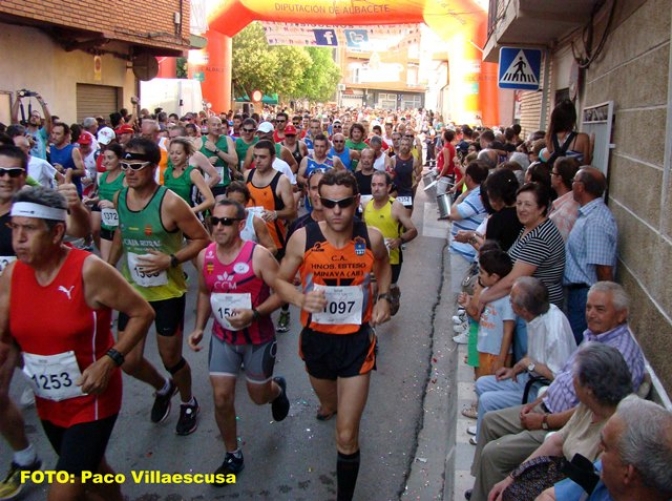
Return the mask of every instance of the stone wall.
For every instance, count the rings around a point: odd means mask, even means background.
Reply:
[[[583,105],[589,106],[612,100],[616,106],[609,179],[609,206],[617,219],[619,228],[619,258],[618,281],[624,285],[632,298],[630,323],[654,370],[668,393],[672,395],[672,308],[672,218],[672,180],[670,176],[672,141],[672,71],[670,47],[672,10],[668,0],[628,0],[617,3],[608,40],[603,53],[590,67],[586,73]],[[598,17],[595,45],[607,22],[607,12]]]

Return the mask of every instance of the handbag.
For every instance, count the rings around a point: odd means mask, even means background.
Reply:
[[[507,487],[502,494],[502,501],[533,501],[545,490],[551,487],[557,482],[567,477],[563,472],[564,466],[567,461],[564,457],[548,456],[541,456],[525,462],[518,467],[512,474],[514,482]]]

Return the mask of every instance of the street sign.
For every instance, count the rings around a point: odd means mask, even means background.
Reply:
[[[338,46],[338,41],[337,36],[335,30],[331,29],[315,29],[313,30],[315,37],[316,45],[321,46],[329,46],[333,47]]]
[[[365,29],[345,29],[344,33],[346,40],[347,46],[353,48],[360,48],[364,44],[368,43],[368,31]]]
[[[524,49],[516,47],[502,47],[500,50],[499,67],[499,87],[507,89],[538,90],[540,83],[541,57],[541,50],[537,49]]]

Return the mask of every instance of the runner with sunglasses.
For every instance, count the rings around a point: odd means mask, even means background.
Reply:
[[[179,391],[182,403],[176,431],[179,435],[187,435],[196,430],[198,405],[191,388],[191,371],[188,363],[182,356],[182,339],[187,285],[180,263],[194,258],[210,241],[208,233],[186,202],[168,188],[158,185],[154,176],[160,157],[159,147],[150,140],[135,138],[128,142],[121,164],[127,186],[120,191],[115,200],[119,220],[108,262],[114,266],[124,252],[122,274],[150,304],[156,313],[156,329],[159,355],[170,377],[164,377],[144,356],[144,340],[129,353],[122,368],[128,374],[156,388],[155,399],[151,412],[151,422],[158,423],[164,421],[170,413],[172,395]],[[119,340],[124,338],[128,317],[121,312],[118,320]],[[188,237],[187,244],[183,247],[184,236]]]
[[[248,394],[256,405],[271,403],[273,420],[284,421],[291,406],[286,394],[285,378],[273,376],[276,351],[275,331],[270,316],[282,303],[281,299],[270,291],[278,271],[278,263],[267,249],[251,241],[242,241],[241,234],[247,217],[243,205],[230,200],[222,200],[214,208],[210,219],[214,242],[198,254],[199,289],[194,330],[188,337],[189,346],[196,351],[200,351],[205,328],[211,315],[215,318],[209,344],[209,373],[214,395],[215,419],[225,445],[224,462],[215,470],[215,474],[239,474],[244,468],[243,454],[238,444],[236,412],[234,405],[237,378],[243,362]]]
[[[240,136],[235,141],[235,148],[238,158],[240,166],[240,171],[243,172],[245,161],[248,155],[248,151],[250,147],[257,143],[259,139],[255,135],[257,128],[257,124],[255,120],[251,118],[246,118],[243,122],[240,129]]]
[[[337,500],[352,500],[360,465],[359,425],[367,398],[371,372],[376,366],[376,337],[372,327],[388,320],[390,316],[389,291],[391,272],[387,251],[380,231],[354,219],[359,200],[356,178],[351,172],[331,169],[325,173],[319,184],[319,192],[325,220],[302,228],[292,235],[273,289],[284,299],[300,308],[303,328],[300,340],[300,354],[304,361],[313,388],[320,402],[317,419],[325,420],[336,414],[337,481]],[[373,295],[370,277],[372,273],[376,275],[380,292],[377,303]],[[296,271],[300,272],[302,287],[298,291],[293,284]]]

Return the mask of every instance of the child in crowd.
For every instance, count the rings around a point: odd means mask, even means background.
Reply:
[[[480,315],[478,305],[480,294],[489,287],[494,285],[511,272],[512,266],[511,260],[507,253],[487,242],[481,248],[479,255],[479,275],[478,284],[474,289],[474,293],[470,295],[464,292],[459,295],[458,302],[471,318],[478,321],[477,338],[476,343],[470,342],[471,352],[468,356],[467,363],[475,368],[475,379],[485,375],[494,375],[499,368],[510,366],[512,361],[512,344],[516,321],[516,316],[513,312],[508,295],[486,304]],[[462,414],[468,417],[474,417],[475,409],[472,404],[472,409],[464,409]],[[474,343],[477,356],[473,351]]]

